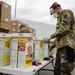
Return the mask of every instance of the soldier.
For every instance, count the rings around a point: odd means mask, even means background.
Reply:
[[[50,39],[56,38],[55,43],[57,50],[56,59],[54,71],[54,75],[71,75],[71,71],[73,71],[74,67],[74,56],[75,44],[75,40],[74,36],[75,38],[75,33],[74,28],[75,30],[74,24],[75,26],[74,21],[74,15],[72,11],[70,10],[62,10],[61,5],[56,2],[54,2],[50,8],[50,14],[54,16],[56,18],[57,18],[56,32],[52,34],[50,38],[52,38]]]
[[[20,31],[19,29],[18,33],[31,33],[27,28],[26,29],[24,25],[21,25],[20,27]]]

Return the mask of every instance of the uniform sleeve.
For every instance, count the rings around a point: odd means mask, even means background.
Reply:
[[[18,33],[32,33],[30,31],[24,28],[20,30],[19,29]]]
[[[71,13],[67,11],[65,12],[61,15],[61,18],[60,27],[53,35],[52,33],[51,38],[54,38],[59,36],[66,35],[66,32],[67,34],[70,30],[70,27],[72,19],[71,17],[74,15],[69,14]]]

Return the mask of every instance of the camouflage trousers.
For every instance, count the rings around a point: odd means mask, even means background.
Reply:
[[[64,47],[62,48],[61,48],[57,50],[56,59],[54,71],[54,75],[71,75],[71,71],[73,71],[74,67],[74,50],[72,48],[68,47]]]

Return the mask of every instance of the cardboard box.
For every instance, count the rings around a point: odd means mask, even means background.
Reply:
[[[10,30],[10,24],[4,22],[0,22],[0,30],[1,28],[6,30]]]
[[[34,37],[36,37],[36,33],[32,33]]]
[[[13,29],[13,27],[17,28],[17,21],[16,20],[12,20],[11,22],[11,26]]]
[[[49,51],[50,53],[49,49],[49,46],[47,45],[49,45],[46,41],[44,44],[44,58],[49,57]]]
[[[14,27],[18,28],[17,29],[18,32],[20,28],[20,25],[25,25],[23,26],[28,27],[28,25],[18,20],[12,20],[11,22],[12,28]]]
[[[19,52],[18,56],[19,54],[18,59],[18,68],[24,68],[22,67],[26,68],[31,66],[32,65],[32,61],[33,51],[33,44],[32,40],[24,39],[19,39],[19,45],[18,54]]]
[[[9,65],[10,63],[10,55],[11,43],[11,34],[0,34],[0,67]]]
[[[34,37],[36,37],[36,29],[32,28],[32,32]]]
[[[11,30],[11,33],[17,33],[17,28],[13,27]]]
[[[21,25],[24,25],[27,29],[28,25],[23,22],[19,21],[17,21],[17,32],[19,30]]]
[[[12,36],[12,41],[11,46],[12,44],[11,48],[12,46],[11,51],[11,60],[10,65],[11,67],[20,68],[26,68],[32,66],[33,54],[33,47],[32,34],[28,33],[27,34],[25,33],[13,33]],[[14,55],[14,53],[15,53],[15,54]]]
[[[11,19],[11,15],[8,15],[10,14],[0,12],[0,21],[10,23]]]
[[[0,1],[0,11],[3,13],[7,13],[5,14],[11,15],[11,6],[8,4],[2,1]]]
[[[10,24],[4,22],[0,22],[0,28],[4,28],[5,29],[10,30]]]
[[[36,33],[36,29],[32,28],[32,33]]]
[[[43,39],[39,38],[35,38],[34,41],[34,58],[40,61],[40,62],[43,61],[44,57],[44,43]]]
[[[31,27],[27,27],[27,28],[32,34],[32,28]]]
[[[17,33],[17,31],[11,31],[8,33]]]
[[[18,28],[14,27],[11,26],[9,33],[17,33],[17,29]]]

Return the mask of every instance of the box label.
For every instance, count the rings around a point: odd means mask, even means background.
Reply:
[[[7,8],[8,8],[8,5],[7,4],[3,5]]]
[[[32,57],[28,58],[30,57],[26,57],[25,60],[24,68],[30,67],[32,64],[33,58]]]
[[[8,22],[10,20],[7,18],[5,18],[5,21]]]

